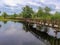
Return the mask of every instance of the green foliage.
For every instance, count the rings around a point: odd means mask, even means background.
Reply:
[[[56,12],[52,17],[51,19],[54,20],[60,20],[60,13],[58,12]]]
[[[16,18],[17,16],[16,12],[15,14],[14,12],[13,17]]]
[[[26,6],[24,7],[23,8],[22,14],[24,18],[31,18],[33,13],[32,7],[31,9],[29,6]]]
[[[40,6],[37,13],[37,17],[42,17],[44,14],[43,10]]]
[[[50,18],[51,14],[50,13],[51,9],[48,7],[44,7],[46,8],[39,7],[38,11],[36,15],[38,16],[36,17],[44,20],[51,19],[51,16]]]
[[[17,18],[15,17],[22,18],[34,18],[32,19],[36,18],[44,20],[60,20],[60,12],[55,12],[57,13],[53,14],[50,13],[51,9],[48,7],[44,7],[46,8],[39,7],[37,12],[34,12],[32,8],[28,6],[24,6],[26,7],[23,7],[22,12],[18,14],[15,13],[11,15],[9,15],[5,12],[3,12],[3,13],[0,17],[0,19],[3,19],[3,16],[5,18],[9,17],[10,18]]]
[[[52,10],[50,8],[46,6],[44,9],[46,14],[47,13],[48,13]]]
[[[4,18],[8,17],[8,14],[5,12],[4,11],[2,15]]]

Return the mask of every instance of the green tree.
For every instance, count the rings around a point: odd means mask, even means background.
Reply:
[[[32,17],[33,19],[37,17],[36,14],[36,13],[35,11],[32,15]]]
[[[53,17],[56,21],[57,20],[60,19],[60,12],[56,12]]]
[[[22,14],[24,18],[31,18],[33,13],[34,13],[32,9],[33,8],[28,7],[30,6],[25,6],[24,8],[23,6]]]
[[[14,12],[13,17],[16,18],[17,16],[16,12],[15,14]]]
[[[50,13],[51,9],[50,8],[46,6],[44,9],[44,19],[47,20],[47,19],[50,20],[51,18],[51,14]]]
[[[52,10],[50,8],[46,6],[44,9],[45,11],[45,13],[50,14],[48,13]]]
[[[40,6],[37,13],[37,17],[42,17],[44,12],[43,11],[43,10]]]
[[[22,13],[20,13],[17,15],[21,18],[23,18],[23,17]]]
[[[5,12],[4,11],[2,15],[4,18],[8,17],[8,14]]]

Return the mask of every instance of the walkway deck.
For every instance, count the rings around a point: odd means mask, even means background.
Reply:
[[[19,20],[27,22],[29,24],[37,24],[39,27],[39,25],[43,25],[55,28],[59,28],[60,29],[60,22],[55,20],[56,21],[48,20],[36,19],[24,18],[16,18],[14,19]],[[60,31],[60,30],[57,30],[55,31]]]

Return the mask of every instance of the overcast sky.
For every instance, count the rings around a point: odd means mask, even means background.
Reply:
[[[16,13],[14,12],[19,13],[20,12],[22,7],[26,5],[27,5],[31,6],[34,10],[38,10],[36,9],[40,6],[43,7],[47,6],[51,8],[52,8],[52,12],[55,11],[60,11],[60,0],[0,0],[0,11],[10,13]]]

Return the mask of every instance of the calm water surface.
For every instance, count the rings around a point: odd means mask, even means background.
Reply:
[[[24,25],[22,23],[16,22],[16,23],[15,22],[9,21],[7,23],[6,22],[5,23],[4,22],[0,21],[0,45],[51,45],[53,43],[52,40],[51,41],[49,41],[50,39],[49,36],[47,34],[45,34],[45,37],[44,34],[41,33],[41,32],[38,31],[34,31],[35,30],[32,31],[28,29],[28,30],[24,28]],[[27,28],[28,28],[28,27]],[[38,32],[38,33],[37,32]],[[40,33],[41,33],[41,34]],[[58,35],[59,36],[59,35]],[[48,38],[47,38],[48,37]],[[53,38],[52,38],[53,39]],[[53,40],[54,41],[54,40]],[[51,42],[52,42],[52,43]]]

